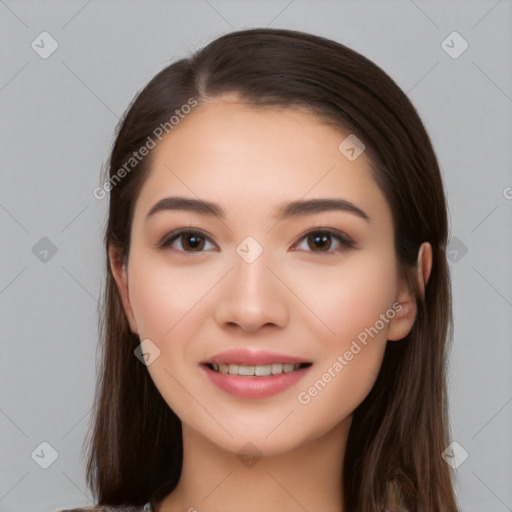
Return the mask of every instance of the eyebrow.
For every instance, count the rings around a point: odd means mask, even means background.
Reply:
[[[301,200],[286,202],[279,207],[275,216],[276,219],[284,220],[289,218],[329,211],[341,211],[351,213],[370,223],[370,217],[361,209],[351,202],[344,199],[336,198],[321,198],[319,199]],[[146,216],[146,221],[158,212],[173,210],[189,211],[201,214],[211,215],[220,219],[225,219],[226,215],[222,207],[214,203],[208,201],[184,197],[166,197],[155,204],[149,211]]]

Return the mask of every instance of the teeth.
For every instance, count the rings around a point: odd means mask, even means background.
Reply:
[[[272,365],[262,365],[260,366],[255,366],[255,375],[260,376],[267,376],[272,374]]]
[[[224,364],[220,363],[211,365],[214,370],[226,375],[227,374],[245,376],[265,376],[291,372],[300,368],[301,364],[279,363],[274,363],[270,365],[250,365]]]
[[[274,374],[282,373],[283,369],[283,365],[278,363],[275,363],[271,365],[271,369],[273,375]]]
[[[255,367],[253,366],[248,366],[240,365],[237,372],[239,375],[250,376],[254,375],[255,373]],[[236,369],[231,367],[233,365],[230,365],[230,370],[230,374],[234,374],[236,372],[232,371]]]

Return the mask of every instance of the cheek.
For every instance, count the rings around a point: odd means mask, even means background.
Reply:
[[[140,260],[133,256],[132,267],[129,271],[130,281],[130,298],[138,329],[140,339],[150,339],[158,348],[160,352],[158,356],[147,368],[150,375],[157,388],[166,402],[180,418],[187,418],[192,410],[198,416],[201,412],[195,411],[194,401],[183,390],[183,383],[187,382],[187,390],[194,396],[199,396],[201,392],[188,382],[187,370],[193,362],[195,355],[193,341],[196,337],[197,328],[201,323],[198,316],[204,315],[204,308],[208,306],[207,294],[216,280],[200,274],[192,269],[174,268],[146,255]]]
[[[380,321],[381,315],[386,313],[392,305],[396,293],[394,263],[392,256],[382,252],[378,254],[368,252],[356,254],[340,266],[318,267],[307,272],[302,272],[296,282],[301,283],[298,294],[315,314],[305,316],[313,319],[310,327],[320,333],[319,329],[323,332],[324,336],[317,336],[329,347],[341,350],[359,335],[377,323],[380,338],[385,338],[388,323]]]
[[[172,267],[168,264],[163,263],[157,258],[151,259],[147,258],[143,264],[137,264],[136,259],[129,271],[130,279],[129,285],[130,293],[130,299],[140,336],[143,337],[163,340],[169,338],[175,329],[182,329],[190,322],[190,318],[215,282],[215,276],[205,276],[191,268],[185,269],[178,267]]]
[[[316,292],[311,296],[315,311],[321,312],[322,320],[334,333],[320,336],[321,325],[318,321],[309,325],[317,334],[320,355],[316,369],[303,384],[297,399],[310,418],[315,418],[312,436],[317,436],[351,414],[367,396],[374,384],[381,366],[386,346],[386,335],[388,323],[394,316],[393,303],[395,288],[394,260],[392,254],[381,253],[377,255],[367,255],[345,267],[331,268],[322,285],[315,288]]]

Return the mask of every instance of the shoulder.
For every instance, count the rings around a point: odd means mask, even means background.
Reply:
[[[116,506],[100,505],[96,505],[96,506],[76,508],[70,509],[60,510],[57,512],[144,512],[151,509],[144,506]]]

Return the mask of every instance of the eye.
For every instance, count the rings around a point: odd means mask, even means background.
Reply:
[[[317,229],[305,234],[300,240],[304,240],[309,249],[302,247],[298,244],[294,245],[292,250],[305,250],[308,252],[331,253],[338,252],[344,248],[348,249],[356,246],[355,242],[347,236],[337,230],[329,229]],[[187,229],[182,229],[171,233],[164,238],[158,245],[159,248],[164,249],[171,247],[181,252],[195,252],[199,253],[215,247],[215,245],[210,238],[200,231]],[[211,244],[212,247],[208,248],[206,244]],[[176,246],[178,241],[180,247]]]
[[[318,229],[311,231],[301,238],[300,240],[304,240],[308,247],[313,249],[310,251],[299,246],[299,250],[305,250],[309,252],[331,253],[338,252],[344,248],[347,249],[354,248],[356,245],[354,241],[339,231],[331,229]],[[296,245],[291,249],[296,251]],[[333,245],[334,242],[334,248],[332,251]]]
[[[158,247],[164,249],[170,247],[182,252],[204,252],[205,245],[208,243],[214,245],[209,238],[200,231],[190,230],[179,230],[169,234],[163,240],[163,241],[158,244]],[[176,247],[175,242],[179,241],[180,248]]]

